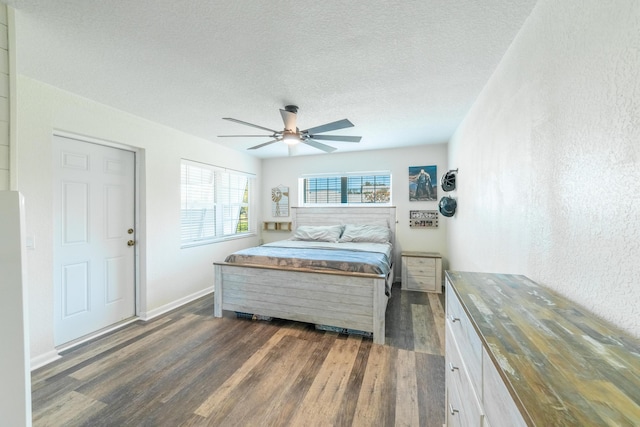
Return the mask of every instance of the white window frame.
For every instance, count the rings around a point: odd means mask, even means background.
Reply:
[[[392,181],[392,176],[391,171],[387,170],[381,171],[367,171],[345,172],[335,173],[309,174],[301,175],[298,180],[298,202],[299,206],[339,206],[343,207],[368,206],[372,205],[379,206],[393,206]],[[313,203],[305,201],[305,180],[313,178],[346,178],[367,177],[370,176],[389,176],[389,198],[388,202],[349,202],[349,201],[337,203]]]
[[[181,193],[180,210],[180,232],[181,248],[204,245],[227,240],[256,236],[256,210],[253,204],[253,196],[255,185],[255,175],[200,162],[185,159],[181,159],[180,189]],[[245,195],[238,192],[234,193],[230,183],[247,179],[243,192],[248,191],[246,202],[242,201]],[[238,217],[244,207],[247,214],[247,231],[235,232],[240,222]],[[201,219],[189,219],[188,211],[199,212]],[[187,181],[190,175],[193,179],[190,185]]]

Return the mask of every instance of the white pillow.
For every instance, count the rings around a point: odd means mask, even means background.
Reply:
[[[330,226],[298,226],[290,240],[310,241],[331,242],[337,243],[342,233],[343,227],[342,225],[334,225]]]
[[[384,226],[369,224],[356,225],[354,224],[347,224],[338,242],[361,242],[384,243],[390,242],[391,237],[391,233],[389,228]]]

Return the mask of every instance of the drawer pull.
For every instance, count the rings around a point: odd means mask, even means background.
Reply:
[[[453,407],[450,403],[449,405],[450,413],[453,417],[454,416],[458,413],[459,413],[459,410],[453,408]]]
[[[450,362],[449,365],[451,372],[454,372],[455,370],[459,370],[459,367],[453,366],[452,362],[451,364]]]

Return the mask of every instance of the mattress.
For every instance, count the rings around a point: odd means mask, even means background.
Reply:
[[[224,261],[230,263],[285,267],[347,272],[352,272],[382,275],[387,275],[391,269],[392,249],[390,243],[355,243],[351,242],[337,243],[310,241],[298,241],[284,240],[238,251],[228,256]]]

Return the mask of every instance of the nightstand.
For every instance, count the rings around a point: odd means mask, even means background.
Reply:
[[[401,289],[428,292],[442,293],[442,258],[440,254],[432,252],[403,251],[401,255],[402,259]]]

